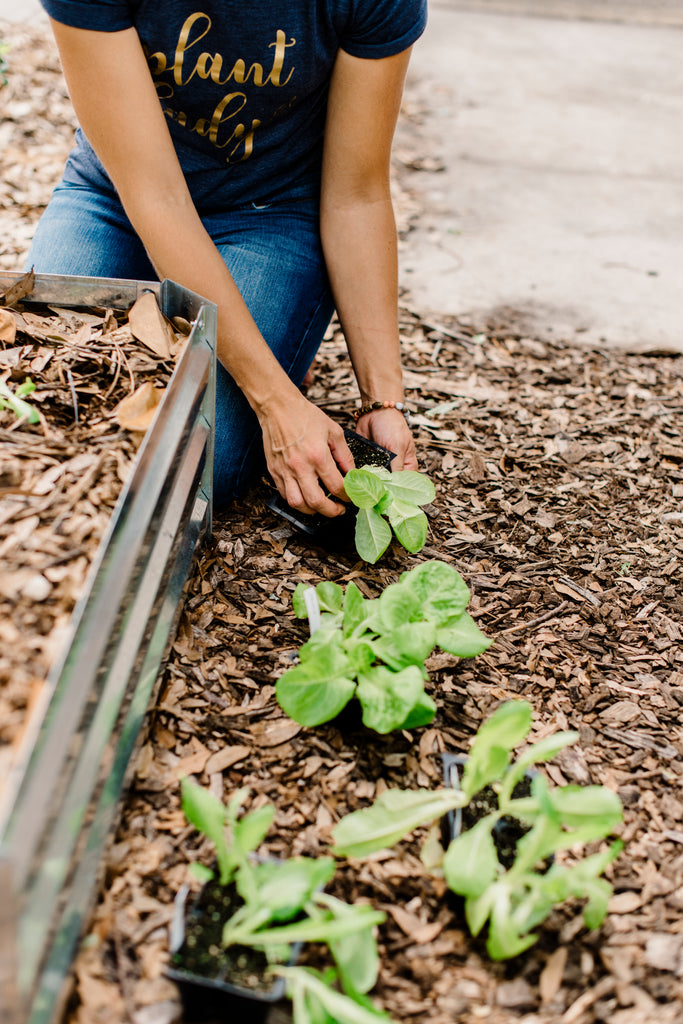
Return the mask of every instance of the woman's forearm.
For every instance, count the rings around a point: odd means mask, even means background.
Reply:
[[[175,201],[166,194],[160,199],[141,190],[135,195],[121,197],[133,225],[145,244],[146,249],[159,277],[178,281],[216,304],[218,308],[217,355],[258,415],[271,404],[295,389],[266,344],[221,256],[203,226],[188,196],[185,202],[181,196]]]
[[[321,231],[327,266],[339,317],[346,339],[363,404],[375,401],[401,401],[403,392],[398,325],[397,246],[394,214],[388,190],[383,195],[370,199],[360,198],[344,203],[323,200],[321,210]]]

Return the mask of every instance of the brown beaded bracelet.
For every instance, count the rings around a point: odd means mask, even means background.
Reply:
[[[391,400],[385,400],[383,401],[376,401],[369,403],[354,411],[354,418],[357,422],[363,416],[373,411],[390,408],[395,409],[403,414],[407,422],[409,421],[409,414],[407,409],[405,403]]]

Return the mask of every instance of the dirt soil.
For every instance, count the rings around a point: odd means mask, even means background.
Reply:
[[[538,944],[513,962],[492,964],[419,859],[419,836],[368,862],[340,863],[335,892],[346,899],[365,899],[388,914],[379,936],[383,970],[374,996],[396,1021],[510,1024],[676,1024],[683,1019],[683,643],[683,601],[679,584],[683,559],[683,358],[580,350],[527,337],[511,309],[477,324],[454,320],[437,323],[407,308],[401,312],[407,387],[422,465],[437,485],[426,549],[414,557],[395,547],[373,568],[351,553],[315,549],[265,506],[270,488],[261,482],[244,501],[217,516],[213,543],[202,552],[190,583],[181,623],[117,835],[108,853],[105,883],[77,964],[68,1024],[167,1024],[184,1019],[176,987],[164,977],[173,898],[193,859],[211,860],[211,852],[187,826],[179,807],[179,776],[190,774],[221,796],[248,785],[255,801],[273,800],[278,814],[266,844],[269,853],[324,853],[335,821],[390,786],[437,786],[440,751],[465,752],[481,720],[504,699],[524,696],[535,708],[534,740],[565,727],[579,730],[581,740],[547,769],[552,782],[602,783],[619,792],[625,807],[625,852],[609,872],[616,892],[600,931],[587,934],[576,904],[559,909],[540,930]],[[353,581],[373,596],[403,571],[427,558],[447,559],[461,572],[473,592],[470,610],[495,643],[472,662],[437,653],[430,660],[429,690],[439,709],[432,725],[383,738],[355,727],[302,729],[279,711],[273,683],[292,660],[307,631],[291,610],[291,594],[298,581]],[[325,343],[309,396],[347,426],[356,395],[341,335],[335,328]],[[404,244],[409,244],[411,160],[404,153],[397,170]],[[279,1008],[270,1019],[287,1020]]]

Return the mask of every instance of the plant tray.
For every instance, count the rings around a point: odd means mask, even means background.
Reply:
[[[283,999],[285,992],[284,978],[266,975],[267,961],[263,953],[246,948],[236,949],[234,957],[229,951],[221,951],[222,922],[235,910],[235,900],[241,903],[233,885],[224,888],[214,881],[206,884],[188,907],[189,887],[183,886],[176,895],[170,941],[171,963],[165,974],[178,984],[187,1018],[195,1022],[218,1019],[233,1020],[259,1020],[265,1017],[270,1005]],[[235,975],[238,970],[244,970],[242,960],[251,965],[246,971],[253,971],[253,984],[240,984]],[[201,945],[190,945],[195,928],[198,932],[201,921]],[[292,966],[298,958],[301,947],[294,945],[288,966]],[[227,906],[222,914],[217,908],[223,903]]]
[[[313,515],[299,512],[289,507],[283,498],[277,492],[267,500],[268,507],[312,540],[330,550],[339,550],[350,546],[353,542],[357,509],[351,505],[342,516],[331,518],[317,514]],[[368,465],[380,466],[390,470],[394,453],[350,430],[344,430],[347,443],[351,449],[357,467]]]
[[[509,816],[503,816],[493,828],[492,833],[501,865],[506,869],[510,867],[513,861],[518,840],[529,831],[529,827]],[[442,839],[445,846],[467,829],[473,826],[485,810],[470,803],[467,807],[448,812],[442,822]],[[461,772],[467,760],[467,756],[444,753],[442,757],[443,771],[445,785],[459,790]],[[529,794],[534,772],[528,771],[515,788],[514,795],[520,796]]]
[[[3,898],[0,914],[0,984],[6,1021],[19,1024],[51,1024],[61,1017],[71,962],[96,891],[102,852],[117,820],[120,798],[128,780],[128,767],[177,622],[181,595],[198,540],[211,529],[215,387],[216,307],[168,280],[161,283],[37,275],[32,293],[21,301],[23,306],[100,307],[128,310],[144,292],[153,290],[166,317],[181,317],[193,324],[191,334],[117,502],[61,648],[31,716],[0,805],[0,882]],[[0,274],[3,294],[22,275]]]

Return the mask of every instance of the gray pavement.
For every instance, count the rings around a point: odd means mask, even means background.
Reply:
[[[421,214],[402,254],[402,280],[418,309],[439,313],[486,315],[504,307],[525,313],[529,333],[587,343],[683,352],[683,90],[683,29],[507,15],[458,9],[456,1],[431,0],[429,29],[415,48],[407,92],[408,104],[426,111],[423,133],[425,157],[438,158],[444,170],[413,173],[410,184],[417,189]]]
[[[432,313],[485,316],[507,309],[524,316],[528,333],[586,343],[683,352],[683,61],[683,0],[431,0],[429,29],[415,49],[407,91],[408,105],[424,110],[423,143],[425,167],[441,162],[443,170],[414,172],[411,177],[422,211],[403,251],[401,279],[417,309]],[[28,22],[44,16],[38,0],[0,0],[0,19]]]
[[[15,23],[26,21],[34,21],[38,17],[45,17],[43,10],[38,0],[0,0],[0,20],[3,20]]]

